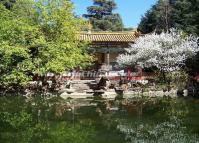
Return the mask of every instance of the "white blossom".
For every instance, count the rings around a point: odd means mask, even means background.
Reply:
[[[140,63],[145,67],[150,67],[154,66],[163,71],[174,71],[179,70],[184,64],[185,66],[185,60],[193,56],[199,51],[198,43],[198,38],[191,35],[189,36],[184,36],[183,33],[178,31],[172,28],[169,32],[158,34],[155,33],[146,35],[141,37],[136,40],[135,44],[132,44],[130,48],[126,49],[126,53],[118,56],[117,61],[120,65],[139,65]]]

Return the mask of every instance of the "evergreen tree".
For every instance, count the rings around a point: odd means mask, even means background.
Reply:
[[[169,0],[167,1],[163,0],[159,0],[145,15],[141,20],[140,25],[139,23],[138,29],[143,33],[149,33],[153,31],[164,31],[172,27],[179,29],[181,29],[185,32],[191,34],[199,34],[199,18],[198,20],[199,14],[199,0]]]
[[[94,1],[93,3],[94,5],[87,8],[87,10],[88,14],[84,14],[83,16],[87,18],[90,22],[92,25],[94,30],[99,31],[119,31],[123,30],[123,23],[121,18],[119,14],[117,13],[113,13],[113,12],[116,8],[116,2],[115,4],[114,0],[92,0]]]
[[[143,16],[139,25],[138,28],[142,33],[149,33],[155,31],[158,33],[160,33],[164,31],[166,31],[172,27],[173,27],[172,25],[173,21],[171,17],[172,13],[173,5],[173,1],[171,1],[159,0],[151,9],[146,12],[145,16]]]
[[[157,12],[157,7],[155,4],[151,9],[147,11],[144,17],[142,17],[141,21],[138,27],[139,30],[143,33],[149,33],[153,31],[162,25],[160,24],[158,24],[158,18],[156,14]]]
[[[199,35],[199,4],[199,0],[176,0],[176,2],[173,9],[172,13],[172,18],[174,22],[173,21],[173,26],[179,29],[181,29],[185,32],[188,33],[195,34]]]

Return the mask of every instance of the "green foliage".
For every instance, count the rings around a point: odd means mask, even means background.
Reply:
[[[122,20],[119,14],[114,14],[113,12],[116,8],[116,3],[113,1],[115,0],[93,0],[94,4],[94,6],[91,6],[87,8],[88,14],[85,14],[84,17],[88,18],[93,27],[93,30],[100,31],[122,31],[124,27],[123,24]]]
[[[171,1],[171,0],[166,2],[162,0],[159,0],[142,18],[140,23],[138,27],[139,30],[144,33],[149,33],[156,30],[158,32],[164,31],[172,27],[179,29],[181,29],[185,32],[191,34],[199,34],[199,23],[198,19],[199,13],[199,1],[197,0],[176,0]]]
[[[9,44],[4,42],[0,44],[1,65],[0,69],[1,69],[0,79],[1,85],[5,85],[6,86],[10,84],[12,81],[12,84],[16,85],[19,84],[25,85],[26,83],[29,79],[24,73],[32,68],[32,66],[33,66],[28,53],[27,49],[26,49],[22,47],[13,46],[9,46]]]
[[[0,3],[4,5],[7,9],[11,9],[13,5],[16,1],[17,0],[0,0]]]
[[[87,55],[85,49],[86,45],[81,43],[77,39],[77,31],[80,31],[81,25],[85,25],[84,21],[80,19],[75,19],[73,13],[72,14],[73,7],[69,1],[62,1],[60,5],[56,6],[59,1],[53,1],[44,4],[45,1],[40,1],[37,5],[40,12],[39,16],[40,22],[39,20],[39,25],[40,29],[44,35],[45,43],[43,46],[38,48],[38,53],[34,59],[34,63],[38,65],[36,72],[42,74],[46,73],[48,71],[56,73],[60,73],[67,69],[68,70],[80,65],[86,61],[86,62],[91,59],[89,55]]]
[[[12,86],[16,87],[18,85],[23,86],[31,79],[30,74],[36,74],[43,75],[48,72],[52,72],[59,74],[65,71],[73,68],[79,66],[84,66],[92,60],[91,56],[87,55],[86,43],[83,43],[77,40],[77,32],[87,25],[82,19],[76,18],[73,13],[73,6],[71,2],[63,0],[63,1],[58,0],[50,1],[40,0],[36,2],[31,0],[17,0],[10,10],[6,9],[1,3],[0,6],[0,57],[1,61],[0,66],[0,86],[4,88]]]
[[[183,29],[184,32],[188,33],[195,34],[199,35],[199,18],[198,20],[199,14],[199,1],[197,0],[176,0],[176,2],[174,6],[173,7],[172,14],[171,18],[173,22],[173,26],[179,28],[179,29]]]
[[[143,33],[149,33],[155,31],[155,30],[159,32],[159,33],[163,31],[161,30],[165,30],[166,27],[164,17],[165,13],[164,15],[163,5],[162,1],[159,1],[156,5],[152,6],[153,7],[144,14],[146,15],[142,17],[141,21],[138,26],[138,29]]]
[[[25,73],[29,70],[30,70],[34,67],[30,57],[28,47],[38,39],[34,36],[36,34],[34,26],[29,25],[29,19],[23,18],[23,16],[18,14],[14,7],[13,8],[13,12],[6,9],[1,4],[0,6],[0,30],[1,28],[0,35],[0,57],[1,61],[0,68],[0,85],[6,86],[21,85],[25,85],[26,83],[29,79],[29,77],[27,77]],[[24,8],[24,11],[29,8],[30,5],[27,4],[26,8]],[[17,3],[16,5],[16,9],[18,7]],[[22,7],[21,10],[23,9]]]

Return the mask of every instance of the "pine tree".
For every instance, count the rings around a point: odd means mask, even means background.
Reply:
[[[159,0],[151,9],[146,12],[145,16],[143,16],[139,25],[138,28],[142,33],[149,33],[154,31],[158,33],[164,32],[169,30],[168,29],[172,28],[173,22],[172,17],[171,19],[173,6],[174,1],[170,0],[171,1]]]
[[[116,8],[116,2],[115,4],[114,0],[93,0],[93,6],[89,6],[87,9],[88,14],[86,14],[82,15],[88,19],[90,19],[89,20],[93,27],[93,30],[100,31],[121,31],[123,28],[123,23],[121,18],[119,14],[117,13],[113,13],[113,12]]]
[[[199,0],[170,0],[166,1],[167,3],[164,0],[160,0],[143,16],[139,25],[138,28],[142,33],[149,33],[155,31],[160,32],[173,27],[174,28],[180,29],[187,33],[191,34],[195,34],[199,35]]]
[[[174,8],[172,12],[172,18],[174,22],[174,24],[173,26],[179,29],[181,29],[185,32],[188,33],[195,34],[199,35],[199,4],[199,0],[177,0],[174,6]]]

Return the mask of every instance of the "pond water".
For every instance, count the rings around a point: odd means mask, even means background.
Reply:
[[[188,99],[180,98],[175,99],[165,98],[137,98],[126,100],[120,100],[108,101],[100,99],[80,100],[66,100],[56,97],[49,99],[38,97],[27,99],[23,97],[0,97],[0,142],[5,143],[66,143],[145,143],[173,143],[195,143],[199,142],[199,100],[187,98]]]

